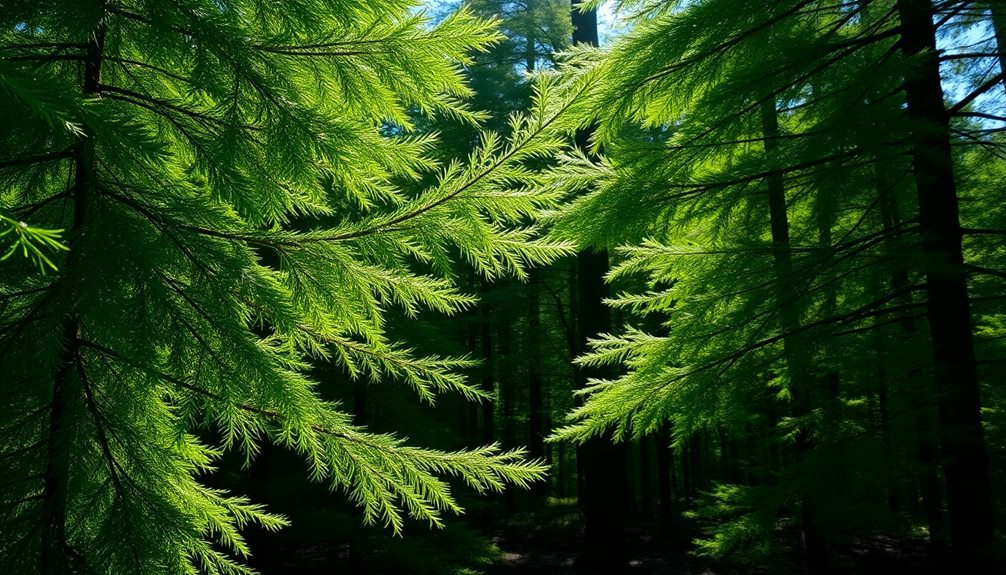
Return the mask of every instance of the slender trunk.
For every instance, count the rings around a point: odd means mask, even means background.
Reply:
[[[906,380],[912,387],[908,390],[914,415],[913,426],[921,474],[921,489],[922,503],[927,519],[931,553],[936,556],[942,556],[947,537],[945,520],[943,515],[942,486],[938,471],[939,459],[939,445],[935,433],[938,423],[935,419],[935,407],[933,399],[924,387],[915,383],[923,380],[920,366],[913,361],[906,367]],[[889,173],[889,162],[884,157],[877,161],[879,206],[884,232],[892,232],[902,223],[895,188],[896,183]],[[892,291],[905,293],[899,300],[900,305],[912,304],[912,295],[908,290],[911,285],[907,263],[903,255],[906,248],[898,237],[894,237],[889,242],[892,253],[892,268],[890,283]],[[906,342],[911,346],[917,336],[916,321],[907,313],[899,323]],[[909,497],[910,506],[915,500]]]
[[[543,385],[541,369],[541,343],[540,292],[540,272],[532,269],[527,287],[528,299],[528,351],[527,358],[529,402],[529,455],[533,458],[542,458],[545,454],[544,441],[545,431],[544,420],[545,414],[543,398]],[[525,61],[526,69],[529,73],[534,71],[536,61],[535,38],[529,31],[527,35]],[[537,482],[531,489],[538,495],[547,494],[548,486],[547,482]]]
[[[722,480],[731,483],[735,481],[735,474],[733,470],[734,461],[730,453],[729,438],[726,429],[722,426],[717,426],[717,437],[719,445],[720,455],[720,471]]]
[[[514,329],[513,323],[502,317],[498,324],[499,365],[499,376],[500,402],[502,425],[502,445],[508,449],[516,447],[515,394],[515,371],[513,351]],[[505,509],[512,512],[516,506],[516,495],[514,486],[508,486],[505,491],[504,496]],[[504,309],[500,309],[498,313],[504,313]]]
[[[673,515],[673,492],[672,475],[674,462],[671,441],[670,422],[666,421],[662,424],[656,440],[657,445],[658,490],[660,522],[665,528],[670,526]]]
[[[821,363],[828,369],[814,378],[818,392],[811,402],[820,405],[823,414],[822,427],[829,430],[841,428],[843,421],[843,403],[841,399],[842,374],[836,369],[830,369],[831,351],[826,347],[822,352]],[[832,487],[832,492],[827,497],[835,499],[846,498],[848,494],[849,462],[846,457],[846,451],[832,442],[816,447],[827,449],[828,454],[821,469],[822,477],[827,477]],[[833,194],[822,192],[828,198],[818,204],[818,232],[819,244],[822,249],[829,250],[832,244],[832,228],[836,211]],[[823,317],[833,317],[837,310],[839,282],[835,279],[834,268],[829,267],[821,271],[821,280],[827,282],[823,295],[823,303],[821,313]]]
[[[90,197],[95,191],[96,163],[94,139],[85,125],[77,149],[74,184],[68,191],[72,197],[73,219],[69,235],[71,247],[63,272],[63,281],[69,297],[74,301],[73,311],[62,322],[63,349],[58,360],[54,380],[48,435],[47,459],[43,490],[43,520],[39,560],[39,573],[44,575],[71,571],[68,563],[72,555],[66,537],[66,528],[69,474],[69,453],[67,449],[69,426],[69,412],[81,397],[80,382],[74,374],[74,367],[79,349],[80,318],[76,309],[76,287],[71,279],[79,266],[81,239],[85,231],[86,213]],[[82,92],[85,98],[95,95],[99,90],[106,29],[104,18],[98,18],[96,32],[88,39],[84,63]],[[104,13],[104,3],[99,9]]]
[[[481,388],[492,396],[493,401],[483,401],[481,405],[482,419],[482,442],[487,445],[496,442],[495,423],[495,407],[498,397],[494,377],[494,356],[492,330],[492,312],[489,303],[485,301],[486,292],[483,288],[480,309],[481,322],[479,328],[480,334],[481,358],[483,362],[482,369]],[[491,506],[485,505],[477,520],[480,527],[490,527],[493,522],[493,511]]]
[[[916,63],[904,82],[908,117],[917,125],[912,141],[912,155],[924,254],[922,265],[926,278],[927,303],[946,485],[952,551],[956,557],[991,571],[993,562],[991,549],[994,537],[993,499],[980,412],[980,396],[967,283],[963,262],[962,240],[956,184],[954,177],[949,130],[949,118],[944,105],[936,44],[933,8],[929,0],[898,0],[897,8],[901,23],[901,51]]]
[[[528,347],[527,360],[529,395],[529,453],[532,458],[539,458],[544,456],[545,414],[543,395],[543,382],[541,370],[541,348],[542,342],[540,309],[539,274],[531,271],[531,278],[528,287],[528,333],[527,337]]]
[[[579,257],[571,263],[570,269],[568,290],[569,296],[569,328],[567,332],[567,344],[571,358],[577,357],[580,347],[578,339],[580,322],[579,315],[580,300],[579,287]],[[585,492],[584,449],[582,444],[576,444],[574,455],[575,459],[576,491],[577,504],[583,507],[585,503]],[[573,367],[574,388],[579,386],[578,371]],[[574,396],[574,406],[579,407],[582,403],[581,396]]]
[[[479,351],[479,309],[476,307],[466,312],[466,319],[464,337],[468,353],[473,357],[478,357]],[[465,440],[474,440],[479,438],[479,412],[481,408],[479,402],[469,401],[462,401],[464,423],[463,427]],[[474,291],[477,285],[473,272],[469,277],[468,288]],[[478,370],[476,369],[470,374],[473,380],[478,376]]]
[[[782,172],[775,172],[767,178],[768,202],[776,278],[778,287],[777,297],[781,312],[781,328],[786,332],[792,332],[798,329],[800,322],[795,293],[793,289],[793,276],[790,250],[789,225]],[[813,575],[828,572],[828,545],[821,532],[817,511],[818,505],[813,487],[809,486],[807,491],[802,495],[801,520],[805,546],[808,571]],[[808,387],[809,365],[807,354],[794,337],[785,337],[783,343],[792,400],[792,415],[798,419],[811,413],[811,399]],[[771,160],[776,153],[780,132],[774,99],[767,99],[761,105],[761,119],[765,150]],[[801,460],[813,447],[810,430],[802,427],[796,435],[795,446],[797,459]]]
[[[580,557],[581,564],[616,570],[621,568],[625,560],[624,539],[625,459],[626,451],[624,443],[614,444],[607,435],[588,440],[583,450],[585,532],[583,552]],[[605,250],[595,251],[586,250],[578,253],[578,318],[580,351],[584,350],[587,339],[611,331],[611,311],[603,302],[607,294],[604,278],[608,271],[608,255]],[[578,11],[581,0],[572,0],[573,43],[598,46],[597,19],[596,10]],[[577,387],[582,388],[589,377],[603,377],[607,375],[603,370],[579,367],[575,370]],[[586,150],[588,133],[578,133],[577,145]]]
[[[653,504],[653,495],[651,477],[651,465],[650,448],[651,440],[647,435],[639,438],[638,442],[639,452],[639,463],[638,467],[640,482],[639,497],[640,511],[645,516],[650,515]]]
[[[900,514],[902,507],[901,491],[898,485],[898,471],[895,464],[896,459],[893,450],[892,433],[890,423],[890,414],[887,371],[881,366],[878,370],[877,382],[878,386],[878,393],[879,424],[882,444],[885,456],[886,475],[888,498],[888,509],[893,514]]]
[[[502,423],[502,442],[505,448],[514,448],[516,441],[515,418],[515,399],[514,363],[515,359],[512,352],[514,335],[514,328],[512,322],[503,320],[498,322],[499,371],[500,404]],[[501,308],[500,313],[505,312]]]
[[[624,515],[626,486],[625,481],[626,451],[624,443],[615,444],[606,434],[587,441],[582,450],[585,526],[585,539],[581,562],[586,565],[596,565],[617,568],[624,562]],[[585,347],[586,339],[610,331],[610,316],[603,300],[606,296],[604,276],[608,268],[607,252],[581,252],[578,256],[579,268],[580,344]],[[583,388],[590,377],[604,377],[609,374],[595,368],[577,367],[576,372],[577,388]]]
[[[558,498],[563,499],[568,495],[566,491],[567,473],[566,448],[564,443],[559,443],[556,449],[557,453],[558,468],[556,476],[556,493]]]
[[[745,423],[745,435],[746,437],[744,447],[745,453],[742,471],[743,475],[742,477],[744,485],[757,485],[759,482],[759,475],[756,471],[756,467],[761,456],[761,452],[757,440],[758,435],[751,422]]]
[[[681,457],[681,481],[683,498],[687,506],[694,497],[694,490],[692,464],[692,441],[690,436],[689,438],[681,442],[680,459]]]
[[[529,74],[535,70],[537,57],[536,48],[536,43],[534,35],[529,31],[526,36],[525,57],[525,64],[526,70]]]
[[[705,430],[701,430],[693,434],[689,439],[689,456],[690,458],[689,467],[691,474],[690,482],[692,489],[691,497],[698,499],[699,491],[706,488],[704,462],[704,443]]]
[[[483,300],[481,307],[481,352],[483,363],[482,379],[481,388],[495,397],[493,340],[492,339],[492,322],[490,305]],[[482,405],[482,439],[484,443],[489,444],[495,442],[495,423],[494,419],[495,401],[485,401]]]

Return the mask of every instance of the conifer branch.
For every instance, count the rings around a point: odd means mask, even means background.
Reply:
[[[56,152],[51,152],[38,155],[10,160],[0,161],[0,169],[51,162],[52,161],[65,159],[73,157],[76,152],[76,148],[69,148]]]

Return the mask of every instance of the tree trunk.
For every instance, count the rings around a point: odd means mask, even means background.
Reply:
[[[514,327],[512,323],[501,316],[498,326],[499,366],[499,384],[500,394],[499,398],[502,422],[502,443],[505,448],[510,449],[516,446],[515,415],[516,408],[515,403],[514,359],[513,352]],[[501,309],[497,311],[502,314],[505,310]]]
[[[624,562],[624,528],[626,448],[624,443],[615,444],[607,434],[587,441],[582,450],[583,494],[585,521],[585,540],[580,562],[584,565],[618,570]],[[607,252],[581,252],[578,256],[580,345],[585,347],[587,338],[610,331],[610,316],[603,300],[606,296],[604,277],[608,268]],[[589,378],[608,375],[603,370],[578,366],[576,370],[576,383],[578,388],[584,387]]]
[[[543,383],[541,369],[541,347],[542,343],[541,330],[539,280],[539,273],[532,271],[528,291],[528,333],[527,337],[528,347],[527,361],[529,394],[529,453],[532,458],[539,458],[544,456],[544,439],[545,431],[544,424],[545,414],[543,394]]]
[[[801,326],[796,300],[797,296],[793,289],[793,276],[790,249],[789,226],[782,171],[777,171],[767,177],[768,204],[777,286],[777,296],[781,317],[781,329],[790,334]],[[801,522],[806,550],[808,572],[812,575],[828,572],[828,545],[821,532],[817,511],[818,505],[816,496],[811,486],[802,496]],[[808,387],[809,359],[795,337],[784,337],[783,344],[792,401],[792,415],[798,419],[811,413],[811,399]],[[768,98],[761,104],[761,120],[764,139],[764,147],[770,160],[775,156],[780,132],[774,98]],[[801,427],[796,436],[795,445],[797,460],[801,460],[813,447],[810,430]]]
[[[62,328],[63,349],[58,359],[54,380],[52,405],[50,411],[46,466],[42,497],[44,518],[42,527],[39,561],[39,574],[73,572],[71,564],[73,555],[66,539],[66,528],[70,457],[66,444],[68,439],[70,412],[82,397],[79,378],[74,373],[78,361],[80,320],[76,307],[76,287],[73,283],[73,275],[78,271],[80,254],[80,241],[85,231],[86,213],[90,197],[95,191],[96,152],[94,139],[85,125],[75,156],[75,173],[73,186],[67,191],[72,196],[73,218],[69,232],[70,250],[63,272],[64,289],[74,303],[73,309],[63,321]],[[84,62],[82,91],[85,99],[99,92],[106,28],[104,17],[97,19],[96,31],[88,40]],[[104,15],[104,2],[99,10]]]
[[[581,565],[608,571],[620,570],[625,561],[624,538],[625,461],[626,452],[624,443],[615,444],[606,436],[589,439],[583,449],[585,535],[583,552],[580,557]],[[611,331],[611,311],[602,301],[608,295],[604,278],[609,269],[607,251],[585,251],[578,252],[578,319],[580,352],[585,349],[587,339]],[[598,45],[596,10],[578,11],[578,6],[582,0],[572,0],[573,44]],[[582,389],[589,377],[605,377],[604,370],[576,367],[576,386]],[[585,150],[589,134],[579,133],[576,143]]]
[[[483,366],[481,388],[495,397],[494,370],[494,356],[492,336],[492,323],[491,310],[489,304],[483,301],[481,305],[481,347]],[[484,401],[482,405],[482,441],[489,445],[495,441],[495,423],[494,419],[495,401]]]
[[[900,514],[902,507],[902,496],[898,484],[898,471],[894,455],[891,429],[887,371],[881,367],[878,371],[878,397],[879,425],[883,450],[886,458],[885,463],[888,498],[888,509],[893,514]]]
[[[927,519],[931,554],[938,557],[942,556],[946,546],[946,523],[943,515],[942,486],[938,471],[940,452],[935,430],[938,426],[933,398],[922,385],[913,385],[914,382],[923,381],[921,368],[916,362],[912,362],[906,367],[905,380],[912,387],[908,390],[914,415],[914,430],[921,473],[921,489],[922,503]],[[879,206],[884,232],[893,233],[902,222],[895,189],[896,183],[889,173],[889,158],[879,158],[877,162]],[[892,270],[890,279],[891,289],[896,292],[904,292],[897,302],[902,305],[910,305],[913,299],[909,289],[911,285],[907,263],[903,255],[906,248],[896,236],[887,241],[892,247]],[[918,335],[915,320],[906,313],[899,323],[906,342],[911,346]],[[891,446],[888,431],[886,447]]]
[[[540,290],[540,272],[532,269],[529,273],[529,283],[527,287],[528,301],[528,352],[527,356],[529,415],[529,455],[533,458],[543,458],[545,454],[544,441],[545,431],[544,420],[545,414],[543,398],[543,385],[541,369],[541,347]],[[526,40],[525,66],[528,73],[534,72],[536,61],[535,36],[528,30]],[[536,482],[531,490],[540,496],[548,493],[548,482]]]
[[[674,461],[671,443],[671,423],[666,421],[661,426],[657,439],[657,457],[659,510],[661,525],[666,528],[670,526],[673,516],[673,486],[672,477]]]
[[[967,561],[987,572],[993,571],[992,546],[994,537],[993,500],[980,412],[980,395],[971,321],[971,313],[963,257],[957,193],[952,161],[948,115],[944,106],[932,6],[929,0],[898,0],[897,9],[901,22],[901,51],[918,64],[908,73],[904,84],[908,117],[916,125],[912,140],[912,161],[919,206],[919,218],[924,249],[923,268],[926,277],[927,313],[930,329],[947,495],[952,553],[961,561]]]
[[[651,468],[650,445],[652,442],[649,436],[643,436],[638,439],[639,457],[638,467],[639,473],[639,503],[641,514],[648,517],[651,513],[653,502],[653,495],[651,477],[652,472]]]
[[[692,435],[689,439],[689,463],[691,492],[690,496],[697,499],[700,491],[706,487],[705,477],[704,460],[705,430],[700,430]]]
[[[480,440],[479,429],[479,414],[481,407],[480,402],[470,401],[462,401],[461,405],[463,422],[462,426],[463,436],[466,442]],[[466,320],[464,326],[463,338],[467,352],[473,357],[479,357],[480,311],[477,306],[466,312]],[[467,284],[468,289],[475,291],[477,287],[477,280],[473,271],[469,276]],[[473,369],[469,375],[474,382],[480,374],[478,369]]]
[[[693,478],[691,449],[692,441],[690,437],[681,442],[680,458],[681,460],[681,475],[682,493],[686,506],[690,503],[694,496],[694,487],[692,479]]]
[[[502,444],[507,450],[516,447],[515,392],[515,371],[513,350],[514,330],[513,323],[501,316],[498,325],[499,367],[499,399],[501,411],[502,427]],[[515,488],[511,485],[506,488],[504,494],[505,509],[512,512],[516,507],[516,499]],[[505,308],[497,310],[499,314],[505,313]]]

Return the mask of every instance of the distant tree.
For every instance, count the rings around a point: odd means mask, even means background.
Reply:
[[[569,315],[566,294],[558,298],[542,296],[563,291],[568,282],[566,261],[546,268],[530,270],[524,281],[474,282],[471,287],[480,291],[480,314],[475,318],[477,337],[470,340],[473,354],[482,358],[481,370],[485,389],[498,391],[500,399],[493,404],[485,404],[482,420],[488,434],[499,423],[503,444],[526,443],[533,457],[546,457],[545,444],[551,401],[555,395],[563,404],[569,402],[569,355],[552,353],[554,345],[564,346],[563,331],[557,316]],[[553,68],[555,55],[569,47],[571,31],[568,0],[533,0],[518,2],[499,0],[476,0],[463,4],[479,17],[495,20],[502,39],[473,57],[465,69],[465,77],[474,94],[467,100],[471,109],[485,116],[484,124],[503,133],[508,133],[508,116],[525,113],[533,106],[534,82],[538,72]],[[443,134],[436,153],[447,159],[464,158],[479,133],[472,124],[443,116],[426,121],[421,129]],[[539,169],[551,162],[552,158],[538,158],[526,164],[529,169]],[[444,16],[459,8],[462,3],[442,3]],[[544,491],[548,486],[540,484],[536,488]]]

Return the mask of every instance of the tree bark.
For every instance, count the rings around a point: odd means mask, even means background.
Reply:
[[[638,439],[639,457],[638,467],[639,473],[639,504],[641,513],[645,516],[650,516],[653,504],[653,494],[651,477],[652,473],[650,451],[650,445],[652,442],[650,436],[643,436]]]
[[[72,198],[73,218],[69,232],[70,250],[64,269],[62,279],[68,296],[74,303],[72,310],[62,323],[63,349],[59,357],[55,374],[49,424],[46,468],[43,489],[43,520],[39,560],[39,572],[44,575],[71,571],[72,553],[66,538],[66,527],[70,457],[67,445],[70,412],[82,397],[80,382],[73,372],[78,358],[81,322],[76,306],[77,297],[73,277],[78,270],[81,253],[81,239],[85,232],[86,214],[89,201],[95,190],[96,155],[94,137],[84,125],[75,158],[75,173],[73,186],[68,191]],[[84,62],[82,91],[85,98],[96,95],[99,91],[106,30],[104,17],[98,19],[95,31],[87,40]],[[99,10],[104,13],[103,1]]]
[[[786,332],[793,333],[799,328],[800,320],[793,284],[793,277],[790,247],[789,225],[782,171],[777,170],[767,177],[768,203],[777,288],[777,296],[781,317],[781,328]],[[801,497],[801,522],[804,538],[808,572],[812,575],[828,572],[828,545],[820,530],[817,498],[811,485]],[[797,418],[809,415],[812,407],[809,387],[809,361],[807,354],[794,337],[785,337],[783,341],[784,354],[792,401],[792,415]],[[762,102],[760,111],[765,150],[770,160],[776,155],[780,132],[774,98],[769,98]],[[810,430],[801,427],[796,436],[795,445],[797,460],[801,460],[813,447]]]
[[[580,561],[581,565],[608,571],[620,570],[625,561],[624,536],[625,463],[626,452],[624,443],[614,444],[609,436],[590,439],[583,448],[585,536]],[[578,319],[580,352],[585,349],[587,339],[611,331],[611,311],[602,301],[608,295],[604,278],[609,268],[607,250],[578,252]],[[572,0],[573,43],[598,46],[597,19],[596,10],[579,11],[578,6],[583,0]],[[578,367],[575,374],[577,387],[582,388],[590,377],[603,377],[607,375],[603,370]],[[588,133],[578,133],[577,144],[586,150]]]
[[[913,385],[908,391],[914,415],[914,430],[921,473],[921,488],[922,504],[927,518],[931,555],[942,557],[947,537],[943,509],[942,486],[938,471],[940,448],[935,433],[938,423],[935,416],[935,405],[930,393],[919,385]],[[902,223],[895,189],[896,183],[889,173],[889,158],[877,158],[879,206],[884,232],[892,232]],[[891,290],[904,293],[899,299],[899,304],[906,305],[912,304],[911,284],[907,263],[903,255],[906,248],[900,238],[895,237],[890,240],[893,261],[890,282]],[[911,345],[917,336],[916,320],[907,315],[898,323],[906,341]],[[922,368],[912,360],[905,370],[906,381],[910,384],[922,380]],[[886,420],[887,415],[885,406],[885,447],[890,448],[890,432]]]
[[[491,310],[489,304],[483,301],[481,305],[481,320],[480,333],[482,357],[484,363],[483,368],[481,386],[487,393],[494,394],[495,390],[494,377],[494,371]],[[489,444],[495,442],[495,423],[494,419],[495,401],[485,401],[482,405],[482,438],[484,443]]]
[[[626,448],[624,443],[614,444],[608,434],[588,440],[581,451],[583,458],[583,494],[585,521],[584,547],[581,557],[581,564],[611,569],[620,568],[624,562],[624,529]],[[579,272],[579,312],[580,342],[583,347],[588,338],[611,331],[609,310],[603,303],[607,291],[603,280],[608,268],[607,252],[582,252],[578,254]],[[576,383],[578,388],[584,387],[589,378],[610,375],[596,368],[576,367]]]
[[[980,391],[974,348],[970,306],[963,256],[958,200],[952,160],[948,114],[944,105],[935,34],[934,11],[930,0],[898,0],[897,9],[901,24],[901,50],[914,64],[904,83],[908,117],[913,123],[911,151],[924,253],[922,264],[926,279],[927,315],[929,320],[950,526],[951,550],[956,559],[969,562],[988,572],[993,571],[992,545],[994,538],[993,499],[980,412]]]
[[[670,526],[673,516],[673,490],[672,476],[674,461],[671,441],[670,422],[665,421],[662,425],[656,439],[657,445],[658,489],[660,519],[662,526],[666,528]]]
[[[545,413],[543,380],[541,368],[541,348],[542,342],[540,308],[539,275],[536,271],[532,271],[529,285],[527,286],[528,302],[528,333],[527,337],[528,351],[527,355],[528,383],[528,408],[529,412],[528,429],[529,435],[528,444],[529,455],[533,458],[543,458],[545,454]],[[548,483],[539,481],[532,489],[537,495],[545,495],[548,490]]]
[[[515,329],[513,323],[501,316],[498,325],[499,371],[499,396],[502,424],[502,445],[507,449],[516,448],[516,422],[515,418],[516,408],[516,386],[513,347]],[[504,493],[504,502],[506,511],[513,511],[516,507],[516,496],[514,486],[508,486]],[[501,314],[505,313],[505,308],[496,310]]]

